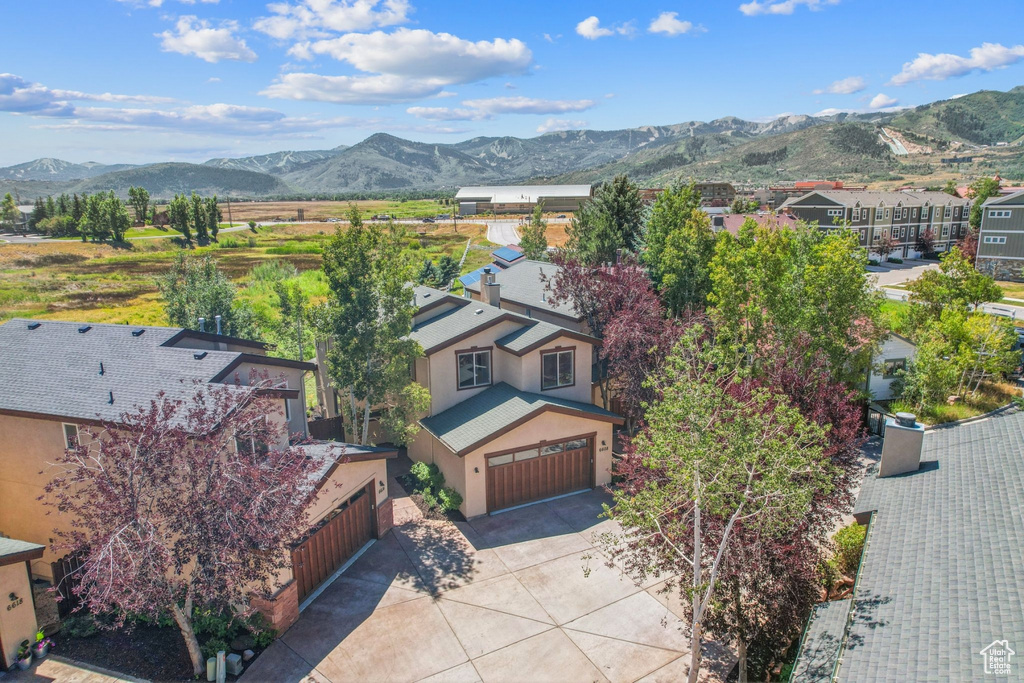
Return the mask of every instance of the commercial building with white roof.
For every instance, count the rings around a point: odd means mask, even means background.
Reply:
[[[577,211],[582,203],[592,198],[592,185],[524,185],[522,186],[473,186],[461,188],[456,195],[460,215],[473,215],[484,212],[505,213],[529,213],[539,204],[543,204],[546,211]]]

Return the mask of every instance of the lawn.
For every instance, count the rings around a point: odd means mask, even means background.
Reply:
[[[1024,283],[1019,282],[1001,281],[996,281],[996,283],[1003,291],[1004,300],[1009,299],[1016,299],[1024,302]]]
[[[451,207],[445,206],[436,200],[360,200],[351,202],[345,201],[234,202],[229,205],[225,202],[220,203],[220,208],[225,219],[230,218],[236,225],[253,220],[260,222],[289,221],[298,220],[298,210],[303,210],[303,221],[318,221],[330,218],[346,218],[351,206],[356,205],[364,219],[376,214],[385,214],[392,215],[396,218],[416,218],[431,217],[451,211]]]
[[[960,401],[951,405],[945,404],[920,408],[900,401],[895,402],[889,407],[893,413],[903,411],[915,413],[921,422],[931,425],[946,423],[978,416],[1004,406],[1021,396],[1021,388],[1015,384],[1008,382],[983,383],[977,394],[969,394]]]
[[[0,245],[0,321],[20,317],[132,324],[166,324],[155,279],[166,270],[180,248],[174,239],[135,240],[129,247],[74,241]],[[219,244],[194,248],[194,253],[213,253],[223,271],[239,286],[239,296],[250,301],[256,308],[271,309],[275,298],[268,284],[250,276],[254,266],[278,260],[295,268],[294,280],[315,299],[327,296],[326,283],[320,273],[322,247],[339,226],[308,224],[265,226],[253,232],[247,230],[222,235]],[[417,262],[430,258],[436,262],[444,254],[461,259],[468,238],[474,239],[462,271],[468,272],[489,262],[493,245],[485,241],[486,227],[478,224],[459,224],[457,234],[450,225],[409,226],[406,253]]]

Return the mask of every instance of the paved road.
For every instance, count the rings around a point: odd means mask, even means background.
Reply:
[[[908,260],[903,264],[894,264],[890,266],[882,267],[869,266],[868,271],[876,277],[877,286],[882,287],[894,285],[918,279],[925,271],[937,269],[939,263],[913,260]]]
[[[520,240],[520,236],[517,230],[518,221],[485,221],[488,228],[487,239],[493,243],[503,245],[518,244]]]

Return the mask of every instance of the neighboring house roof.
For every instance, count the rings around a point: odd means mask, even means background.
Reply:
[[[544,412],[553,411],[622,425],[623,419],[617,415],[590,404],[521,391],[506,383],[502,382],[438,414],[419,420],[423,427],[457,455],[464,455]]]
[[[319,441],[298,446],[309,456],[321,460],[321,465],[312,478],[316,483],[314,491],[320,490],[332,476],[338,467],[350,462],[360,462],[376,460],[397,458],[398,453],[397,448],[366,446],[339,442]]]
[[[591,185],[524,185],[522,186],[468,186],[459,189],[455,197],[456,201],[474,201],[494,203],[537,203],[548,197],[558,197],[589,198],[592,193]]]
[[[799,659],[793,671],[791,683],[831,683],[834,670],[838,660],[852,599],[850,598],[817,604],[812,612],[811,620],[803,637]]]
[[[547,262],[522,259],[513,264],[509,268],[495,273],[495,282],[500,285],[500,298],[522,306],[547,311],[577,321],[581,319],[571,308],[570,304],[561,304],[552,300],[551,293],[547,291],[548,281],[553,280],[561,268],[557,265]],[[467,289],[476,293],[480,292],[479,280],[466,285]]]
[[[950,204],[959,205],[971,202],[942,192],[930,191],[916,192],[908,191],[896,192],[856,190],[817,190],[798,197],[789,197],[778,209],[803,206],[810,195],[815,195],[833,204],[853,207],[859,204],[861,207],[894,206],[901,203],[905,206],[942,205]]]
[[[774,225],[782,227],[792,227],[796,225],[799,219],[787,214],[776,215],[768,213],[764,214],[727,214],[721,217],[722,224],[720,228],[734,235],[737,235],[741,226],[745,223],[747,219],[752,219],[761,226],[765,226]]]
[[[931,430],[925,433],[921,468],[916,472],[878,479],[876,465],[867,474],[853,514],[860,516],[872,515],[838,671],[838,681],[974,680],[982,676],[979,652],[997,638],[1024,643],[1024,584],[1020,574],[1024,553],[1024,412],[1011,412],[972,423]]]
[[[990,198],[984,202],[983,206],[987,206],[997,204],[1006,204],[1013,205],[1024,204],[1024,190],[1021,190],[1008,195]]]
[[[183,338],[181,328],[100,324],[14,319],[0,326],[0,345],[3,361],[0,365],[0,412],[57,417],[80,422],[114,421],[133,407],[148,405],[162,391],[171,399],[188,400],[195,394],[197,383],[215,382],[225,377],[242,362],[313,370],[312,364],[245,353],[173,346]]]
[[[492,257],[510,264],[526,257],[523,252],[508,246],[504,246],[495,250],[491,253]]]
[[[417,315],[428,312],[433,309],[448,303],[455,304],[461,306],[468,304],[469,302],[466,298],[454,295],[444,291],[422,285],[418,285],[413,288],[413,303],[417,308]]]
[[[502,271],[504,267],[499,264],[493,263],[487,266],[483,266],[469,273],[459,277],[458,279],[464,287],[468,288],[472,285],[479,282],[483,275],[485,268],[490,268],[494,272]],[[479,291],[479,287],[474,288],[470,288],[474,291]]]
[[[41,558],[45,549],[42,545],[5,537],[0,537],[0,566],[4,566],[21,562],[29,561]]]

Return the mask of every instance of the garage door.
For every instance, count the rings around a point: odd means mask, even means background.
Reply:
[[[594,488],[594,435],[556,442],[521,447],[514,451],[487,455],[487,509],[491,512],[568,493]]]
[[[364,545],[371,539],[373,532],[373,514],[371,500],[373,493],[373,481],[346,502],[334,510],[301,542],[292,549],[293,574],[298,586],[299,603],[333,574]]]

